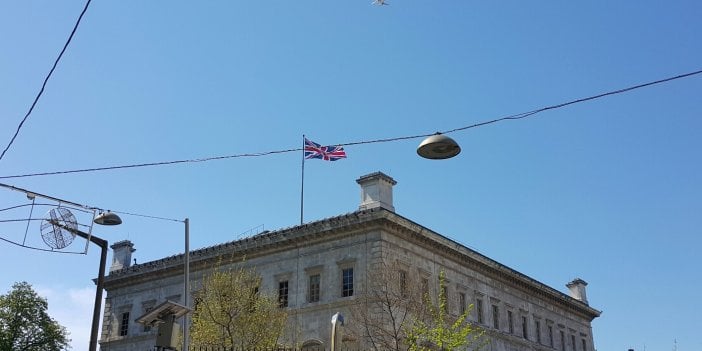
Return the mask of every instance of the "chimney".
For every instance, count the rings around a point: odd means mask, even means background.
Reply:
[[[376,172],[359,177],[356,181],[361,186],[361,202],[358,210],[365,210],[380,207],[388,210],[394,212],[392,187],[398,183],[389,176],[381,172]]]
[[[586,294],[586,290],[587,282],[579,278],[577,278],[572,281],[565,286],[570,290],[570,296],[588,305]]]
[[[137,250],[132,247],[134,246],[132,242],[128,240],[124,240],[115,243],[109,247],[113,250],[113,257],[112,264],[110,268],[110,272],[117,271],[122,269],[129,268],[131,264],[131,253]]]

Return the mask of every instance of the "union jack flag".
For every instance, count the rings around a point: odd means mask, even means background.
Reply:
[[[346,158],[346,154],[342,146],[323,146],[307,139],[308,138],[304,138],[305,145],[304,148],[304,158],[307,159],[313,159],[313,158],[326,160],[327,161],[335,161],[344,158]]]

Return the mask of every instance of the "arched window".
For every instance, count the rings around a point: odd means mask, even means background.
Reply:
[[[312,340],[307,340],[302,344],[301,351],[325,351],[323,343],[319,340],[315,339],[310,339]]]

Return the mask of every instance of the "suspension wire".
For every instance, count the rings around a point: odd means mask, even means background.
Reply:
[[[50,78],[71,41],[82,19],[90,4],[91,0],[87,0],[87,1],[74,26],[68,38],[49,72],[44,80],[40,90],[36,96],[28,111],[17,127],[13,136],[5,148],[0,155],[0,160],[1,160],[14,142],[26,120],[32,112],[39,99],[42,95]]]
[[[176,164],[185,163],[195,163],[236,158],[269,156],[269,155],[303,151],[303,148],[292,148],[290,149],[229,155],[208,157],[204,158],[190,159],[121,165],[58,171],[31,173],[16,175],[4,176],[0,176],[0,179],[7,179],[54,175],[91,172],[135,168]],[[545,111],[552,110],[579,103],[597,99],[608,96],[619,94],[637,89],[688,77],[700,74],[702,70],[695,71],[637,85],[574,100],[529,111],[498,118],[440,132],[436,132],[442,134],[448,134],[495,123],[508,120],[516,120],[525,118]],[[405,136],[334,144],[341,146],[347,146],[390,142],[427,137],[436,133],[429,133],[409,136]]]
[[[4,241],[11,244],[25,248],[40,251],[55,253],[66,254],[70,254],[81,255],[85,254],[83,252],[79,252],[63,251],[46,249],[35,247],[29,246],[15,242],[11,240],[6,239],[1,236],[0,235],[0,240]]]
[[[181,222],[182,224],[185,220],[181,220],[163,217],[149,215],[133,213],[120,211],[116,211],[112,210],[111,212],[119,214],[121,214],[140,217],[168,221]]]

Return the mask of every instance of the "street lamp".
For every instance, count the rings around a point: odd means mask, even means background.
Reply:
[[[51,223],[56,226],[58,226],[99,246],[101,251],[99,270],[95,297],[91,332],[89,344],[89,351],[96,351],[98,342],[99,324],[101,309],[102,295],[108,247],[108,242],[105,240],[79,230],[67,227],[62,224],[52,220]],[[109,211],[104,213],[101,213],[92,221],[97,224],[111,226],[121,224],[122,222],[119,216]]]
[[[190,286],[189,282],[190,264],[189,233],[189,218],[181,220],[160,217],[147,216],[147,217],[164,220],[184,223],[184,265],[183,304],[184,306],[189,309],[189,294]],[[95,218],[94,223],[106,225],[116,225],[122,223],[121,219],[115,214],[110,212],[106,212]],[[185,351],[189,350],[189,316],[186,311],[183,315],[183,328],[182,349]],[[123,214],[133,215],[135,214],[124,213]],[[89,351],[95,351],[93,348]],[[107,244],[105,241],[105,247]],[[100,277],[102,279],[102,273]]]
[[[437,132],[436,134],[430,136],[422,141],[422,142],[417,149],[417,153],[422,157],[429,159],[447,159],[455,156],[459,154],[461,150],[460,146],[451,138]]]
[[[98,216],[97,215],[93,221],[93,222],[100,225],[112,226],[121,224],[122,222],[121,218],[116,214],[109,211],[107,212],[101,212]]]
[[[69,228],[57,223],[53,223],[69,231],[90,241],[101,247],[101,253],[100,270],[97,281],[97,287],[89,351],[96,351],[99,325],[99,320],[101,304],[108,243],[104,240],[80,231]],[[189,236],[189,217],[182,220],[172,220],[184,223],[184,286],[183,299],[185,307],[189,309],[189,275],[190,271]],[[114,213],[108,211],[100,214],[94,219],[93,223],[104,225],[118,225],[122,223],[121,218]],[[189,350],[189,315],[185,312],[183,318],[183,351]]]

